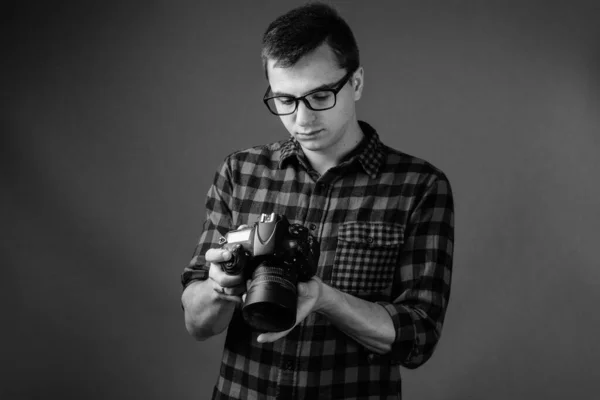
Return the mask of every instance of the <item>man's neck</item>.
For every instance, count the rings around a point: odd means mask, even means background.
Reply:
[[[348,127],[349,130],[343,140],[339,142],[333,147],[323,151],[311,151],[303,148],[303,150],[312,167],[322,176],[328,170],[334,167],[340,163],[346,155],[356,148],[361,141],[364,135],[357,121],[355,121],[352,125]]]

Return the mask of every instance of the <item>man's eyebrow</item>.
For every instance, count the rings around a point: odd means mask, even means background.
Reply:
[[[301,97],[316,91],[328,89],[332,89],[335,84],[335,83],[331,84],[323,84],[310,90],[299,96],[298,97]],[[276,91],[278,92],[272,92],[273,96],[280,96],[297,97],[288,93],[282,92]]]

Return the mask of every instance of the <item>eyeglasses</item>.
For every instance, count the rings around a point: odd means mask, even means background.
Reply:
[[[292,114],[297,110],[299,102],[302,101],[306,107],[314,111],[321,111],[333,108],[336,104],[337,94],[344,86],[355,71],[350,71],[342,79],[330,85],[325,85],[314,90],[301,97],[297,97],[285,95],[271,96],[271,87],[269,86],[263,98],[263,101],[271,113],[279,116]]]

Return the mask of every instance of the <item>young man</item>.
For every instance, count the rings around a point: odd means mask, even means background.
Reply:
[[[199,341],[227,330],[220,375],[213,394],[213,399],[399,399],[401,390],[400,366],[416,368],[430,358],[438,341],[449,299],[453,248],[453,198],[447,177],[431,164],[383,145],[373,127],[357,119],[355,104],[361,97],[365,81],[356,42],[350,29],[331,7],[313,2],[281,16],[270,25],[263,38],[263,59],[269,86],[264,101],[271,112],[278,115],[290,135],[290,139],[230,154],[222,164],[208,193],[206,223],[192,262],[181,277],[185,288],[182,297],[187,329]],[[219,264],[231,258],[231,253],[220,248],[219,238],[239,225],[256,223],[261,214],[277,213],[306,228],[320,242],[320,255],[316,277],[298,284],[298,303],[295,327],[284,332],[256,332],[243,320],[240,310],[247,284],[242,275],[227,275]]]

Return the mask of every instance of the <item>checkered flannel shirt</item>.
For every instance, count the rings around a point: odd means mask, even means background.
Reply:
[[[272,343],[257,343],[257,333],[250,329],[237,309],[228,328],[219,376],[212,395],[214,399],[395,399],[401,398],[400,365],[410,369],[418,367],[430,358],[439,339],[450,293],[454,231],[452,194],[450,185],[444,173],[427,162],[390,148],[381,143],[374,129],[361,120],[360,125],[366,136],[351,156],[321,176],[311,168],[297,142],[292,139],[233,153],[225,159],[208,193],[206,222],[192,261],[181,276],[184,286],[195,279],[207,279],[208,271],[203,255],[209,248],[218,247],[219,237],[240,224],[254,224],[262,213],[284,214],[290,222],[305,225],[320,242],[320,257],[317,275],[328,285],[359,298],[381,304],[391,317],[396,331],[395,341],[390,352],[383,355],[374,354],[330,323],[323,315],[314,312],[283,338]]]

